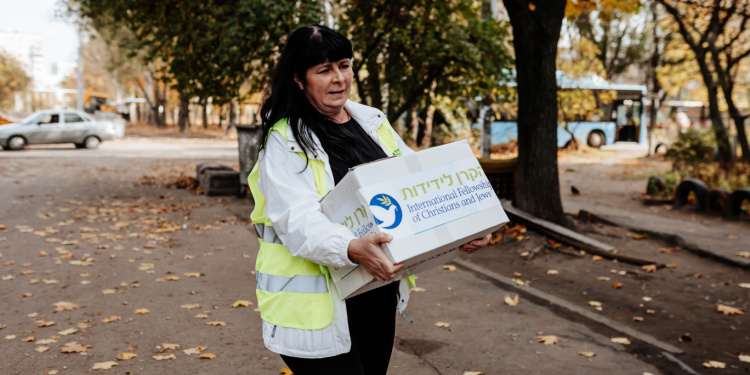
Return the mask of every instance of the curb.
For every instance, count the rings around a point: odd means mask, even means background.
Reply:
[[[537,298],[576,314],[586,319],[603,325],[609,328],[634,338],[666,352],[674,354],[683,354],[683,350],[672,345],[658,340],[654,337],[636,330],[632,328],[613,321],[605,317],[562,299],[539,290],[529,287],[521,287],[510,279],[487,269],[461,259],[454,259],[453,262],[462,267],[481,274],[510,288],[516,291],[520,294]]]
[[[631,231],[648,234],[651,237],[665,240],[674,244],[697,255],[716,260],[729,265],[739,267],[743,269],[750,269],[750,262],[743,262],[736,259],[725,256],[697,246],[678,234],[667,233],[651,230],[630,225],[619,222],[617,220],[581,209],[578,215],[588,215],[591,219],[602,223],[627,229]]]

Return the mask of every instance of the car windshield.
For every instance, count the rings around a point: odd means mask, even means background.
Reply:
[[[29,124],[33,123],[39,118],[39,114],[37,113],[35,113],[25,118],[20,122],[23,124]]]

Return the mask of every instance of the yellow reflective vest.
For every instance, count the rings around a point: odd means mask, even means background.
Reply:
[[[263,320],[277,326],[307,330],[321,329],[329,325],[333,316],[329,274],[326,266],[320,265],[303,258],[293,256],[282,243],[274,230],[273,225],[266,213],[266,199],[258,188],[259,165],[258,161],[248,177],[248,183],[255,201],[255,207],[250,215],[261,247],[256,261],[256,293],[259,309]],[[386,118],[376,131],[379,141],[390,155],[397,156],[403,155],[390,124]],[[308,159],[303,152],[297,152],[299,156],[306,161],[312,172],[317,192],[321,197],[327,193],[326,175],[324,162],[318,159]],[[288,120],[282,119],[272,126],[271,132],[278,132],[287,142]]]

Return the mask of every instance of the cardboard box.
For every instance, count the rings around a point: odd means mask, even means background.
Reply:
[[[349,228],[358,237],[384,231],[394,237],[391,242],[382,245],[382,249],[394,263],[404,262],[405,266],[395,281],[447,262],[458,256],[458,247],[472,240],[486,236],[506,224],[508,219],[492,187],[467,142],[464,140],[418,152],[414,154],[380,160],[353,168],[321,202],[322,212],[333,221]],[[331,277],[342,300],[385,285],[376,280],[362,267],[329,267]]]

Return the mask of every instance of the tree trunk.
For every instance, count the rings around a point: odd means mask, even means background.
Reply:
[[[180,101],[180,107],[178,117],[178,127],[181,132],[185,132],[190,125],[189,120],[189,98],[181,96]]]
[[[201,101],[202,109],[202,125],[204,129],[208,129],[208,116],[207,112],[208,104],[208,99],[204,97]]]
[[[229,109],[228,122],[227,126],[234,125],[236,124],[237,120],[237,105],[236,103],[233,99],[230,103]]]
[[[518,159],[517,202],[518,207],[540,218],[561,224],[566,224],[561,201],[557,157],[557,103],[556,58],[558,40],[565,12],[566,0],[545,0],[535,2],[534,7],[526,0],[504,0],[513,30],[513,41],[516,59],[518,103],[518,141],[519,155]]]

